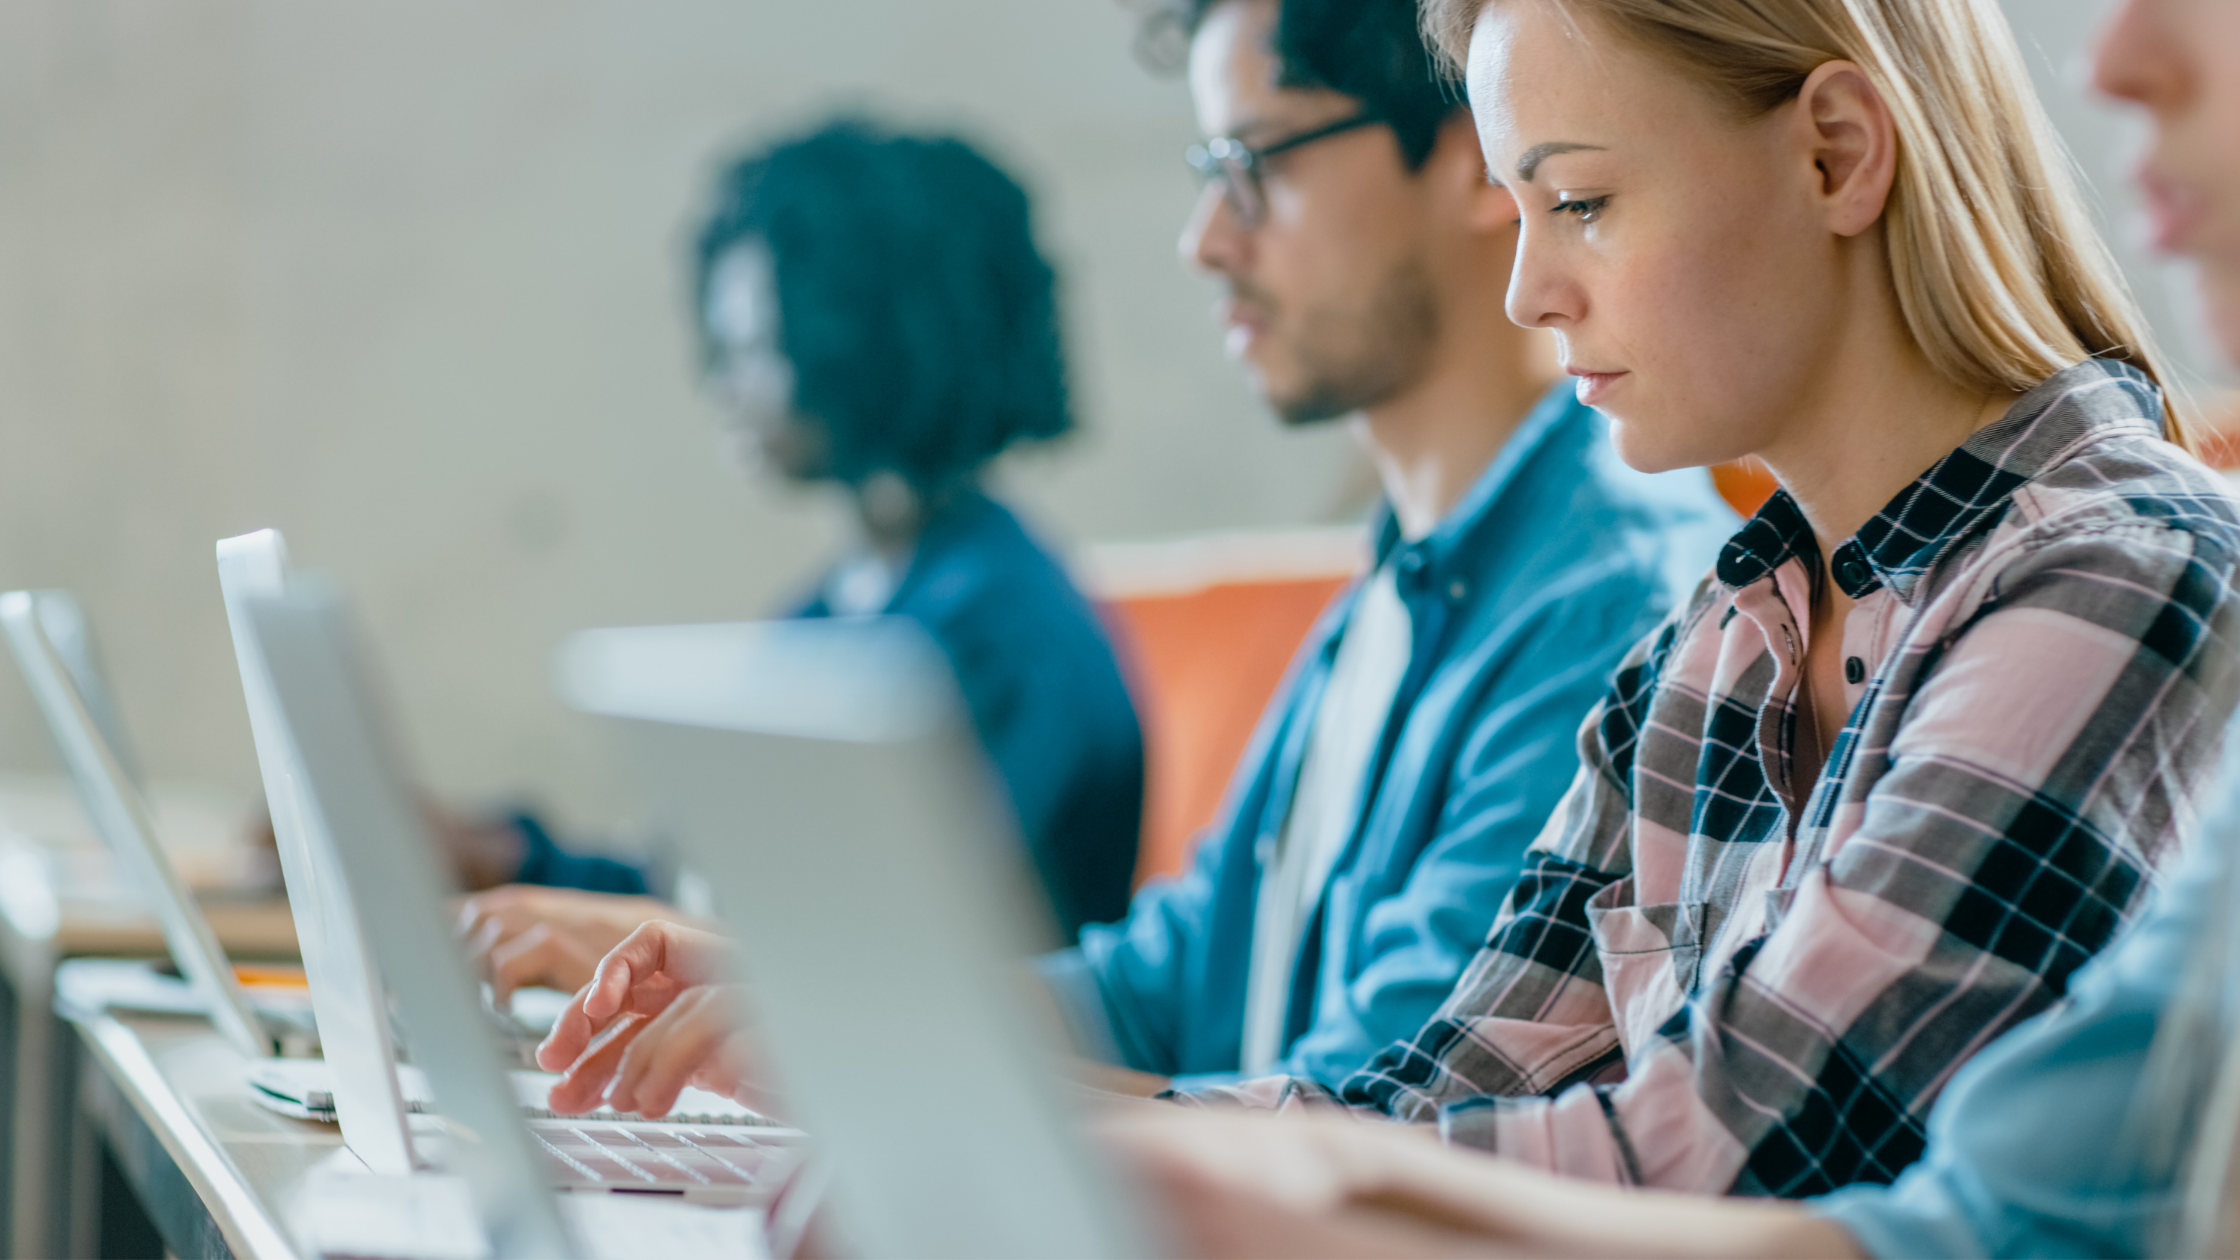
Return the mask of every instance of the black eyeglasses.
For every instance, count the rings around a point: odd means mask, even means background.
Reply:
[[[1255,147],[1232,138],[1216,138],[1188,149],[1185,157],[1204,185],[1220,179],[1226,200],[1245,227],[1259,226],[1268,208],[1261,169],[1269,159],[1328,138],[1383,122],[1375,113],[1365,111]]]

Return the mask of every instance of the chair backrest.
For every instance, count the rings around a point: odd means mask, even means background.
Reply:
[[[1746,519],[1752,517],[1778,487],[1778,482],[1769,467],[1751,456],[1739,460],[1714,466],[1710,470],[1715,488],[1733,510]]]
[[[2213,468],[2228,471],[2240,470],[2240,396],[2226,390],[2213,398],[2201,409],[2208,421],[2196,426],[2200,460]]]
[[[1177,873],[1186,866],[1199,834],[1213,821],[1245,748],[1307,633],[1360,566],[1367,549],[1362,531],[1346,527],[1263,534],[1218,534],[1157,543],[1119,544],[1088,549],[1082,560],[1085,583],[1113,619],[1127,649],[1146,746],[1146,797],[1136,882]]]
[[[1350,579],[1342,577],[1223,583],[1187,593],[1119,599],[1109,604],[1133,646],[1146,744],[1146,796],[1136,882],[1177,874],[1187,865],[1198,837],[1213,821],[1250,738],[1317,617]]]

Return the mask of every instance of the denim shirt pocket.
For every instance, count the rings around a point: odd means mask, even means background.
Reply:
[[[1683,1008],[1695,988],[1706,942],[1715,930],[1713,908],[1704,901],[1673,902],[1643,907],[1632,905],[1633,881],[1629,878],[1605,887],[1587,902],[1586,910],[1616,1028],[1628,1060]]]

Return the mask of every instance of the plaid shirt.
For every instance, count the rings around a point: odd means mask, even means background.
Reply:
[[[1343,1102],[1441,1126],[1447,1139],[1581,1178],[1708,1192],[1807,1195],[1862,1181],[1889,1181],[1922,1153],[1928,1108],[1957,1066],[2002,1032],[2060,998],[2072,973],[2110,940],[2184,830],[2232,701],[2226,670],[2240,514],[2220,479],[2159,437],[2159,397],[2136,371],[2096,360],[2057,373],[1918,479],[1833,554],[1834,580],[1856,603],[1843,626],[1849,717],[1816,784],[1793,779],[1790,738],[1820,547],[1793,500],[1779,493],[1732,540],[1692,603],[1634,651],[1581,731],[1583,770],[1534,846],[1523,877],[1455,991],[1415,1040],[1390,1046],[1337,1092]],[[1271,1080],[1238,1088],[1247,1100],[1328,1100],[1320,1086]]]

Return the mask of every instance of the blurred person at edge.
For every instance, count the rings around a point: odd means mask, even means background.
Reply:
[[[1128,1093],[1194,1087],[1275,1071],[1338,1082],[1384,1044],[1417,1029],[1450,989],[1518,875],[1526,848],[1577,771],[1578,728],[1627,646],[1680,603],[1735,522],[1702,470],[1644,476],[1618,459],[1605,424],[1556,373],[1549,337],[1509,322],[1501,298],[1517,239],[1516,208],[1507,190],[1488,184],[1466,109],[1439,76],[1409,0],[1186,0],[1156,17],[1189,37],[1189,86],[1206,142],[1189,155],[1207,182],[1180,241],[1185,262],[1221,281],[1228,343],[1273,411],[1288,425],[1349,422],[1381,476],[1385,497],[1370,570],[1338,597],[1298,652],[1186,873],[1140,891],[1123,922],[1092,928],[1041,968],[1096,1082]],[[644,1089],[630,1076],[621,1088],[658,1110],[681,1076]],[[578,1044],[563,1029],[545,1059],[566,1067]],[[696,1000],[656,1029],[678,1027],[702,1007]]]
[[[1926,1153],[1889,1186],[1859,1186],[1803,1203],[1749,1203],[1591,1186],[1421,1139],[1414,1130],[1325,1116],[1265,1119],[1212,1112],[1123,1119],[1114,1135],[1164,1197],[1192,1255],[1817,1257],[2240,1256],[2240,846],[2240,730],[2227,728],[2223,761],[2197,837],[2135,923],[2073,977],[2066,1000],[2003,1035],[1956,1073],[1929,1115]],[[2141,106],[2154,124],[2141,171],[2158,248],[2192,258],[2208,324],[2229,361],[2240,365],[2240,5],[2226,0],[2126,0],[2099,41],[2093,82],[2104,93]]]
[[[982,485],[986,467],[1015,443],[1055,439],[1072,429],[1053,272],[1034,244],[1028,195],[1004,172],[960,139],[895,134],[867,121],[842,120],[735,160],[722,174],[696,244],[693,294],[708,383],[736,456],[749,468],[846,496],[859,529],[848,549],[790,612],[797,617],[885,613],[921,622],[954,666],[974,726],[1007,790],[1040,881],[1066,935],[1126,912],[1142,812],[1143,752],[1137,717],[1099,616],[1032,532]],[[681,916],[646,893],[646,872],[618,860],[568,853],[532,813],[496,821],[445,820],[442,830],[470,889],[460,928],[500,993],[532,984],[573,991],[589,980],[597,960],[642,921]]]

